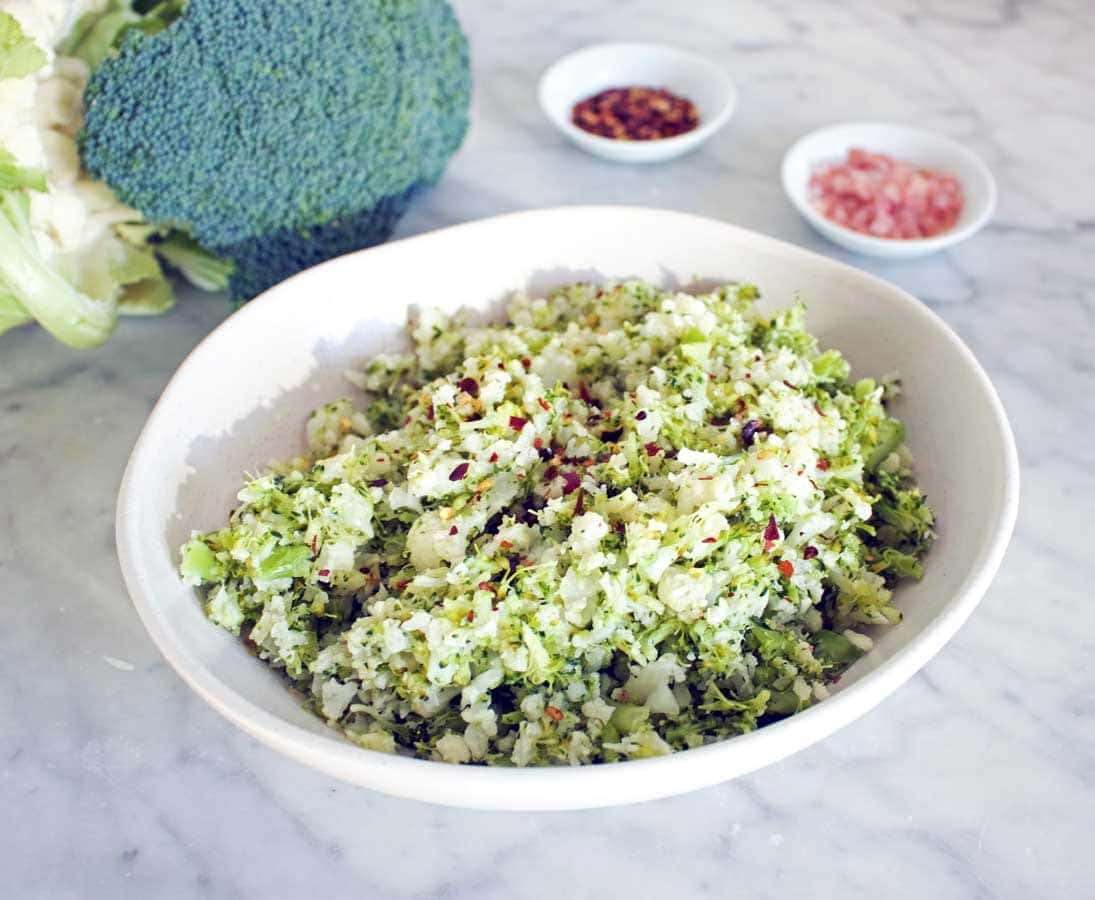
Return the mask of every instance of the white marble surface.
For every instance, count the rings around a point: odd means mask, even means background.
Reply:
[[[361,896],[375,898],[652,897],[1095,897],[1095,612],[1091,587],[1091,513],[1095,506],[1095,165],[1095,9],[1088,0],[697,3],[465,0],[459,8],[473,44],[477,77],[473,130],[442,185],[404,220],[403,234],[516,208],[590,201],[624,201],[690,210],[742,224],[848,259],[809,231],[783,199],[776,176],[781,152],[798,134],[830,121],[867,116],[920,122],[962,139],[984,156],[998,177],[1002,196],[996,221],[979,237],[945,255],[910,264],[857,263],[905,286],[943,315],[976,351],[1001,392],[1015,428],[1024,470],[1024,493],[1017,534],[999,577],[969,624],[925,671],[864,720],[783,763],[719,788],[639,807],[555,815],[469,813],[398,801],[346,786],[278,757],[220,719],[180,682],[147,639],[122,586],[113,551],[113,500],[127,454],[156,396],[183,355],[230,311],[221,297],[190,296],[166,319],[126,322],[106,349],[77,355],[32,329],[0,337],[0,809],[0,896],[18,898]],[[588,42],[621,36],[680,42],[723,60],[742,88],[739,111],[727,130],[694,156],[653,169],[621,168],[580,155],[553,132],[534,104],[535,78],[554,57]]]

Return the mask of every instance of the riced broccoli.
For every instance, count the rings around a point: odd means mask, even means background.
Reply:
[[[425,309],[410,325],[413,353],[380,354],[350,377],[367,395],[361,408],[345,397],[317,409],[307,425],[310,456],[278,464],[247,482],[227,526],[194,536],[181,550],[180,572],[200,587],[209,619],[246,638],[261,658],[285,672],[319,714],[364,747],[460,763],[507,765],[582,764],[652,756],[712,743],[796,713],[828,697],[829,687],[873,645],[867,629],[901,621],[893,591],[902,578],[917,578],[932,538],[933,515],[912,476],[903,427],[884,406],[892,391],[871,379],[850,380],[849,365],[835,349],[820,353],[800,305],[764,317],[752,285],[730,285],[696,297],[632,281],[614,286],[573,285],[545,298],[516,297],[503,324],[481,324]]]

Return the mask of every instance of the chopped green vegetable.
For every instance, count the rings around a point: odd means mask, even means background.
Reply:
[[[615,286],[574,285],[546,299],[515,298],[504,325],[480,325],[425,309],[410,325],[411,354],[381,354],[351,376],[365,394],[360,405],[343,398],[316,409],[306,426],[312,452],[247,482],[226,528],[196,537],[183,548],[181,570],[188,581],[202,584],[208,617],[230,631],[246,633],[264,660],[284,670],[320,714],[363,746],[457,762],[502,765],[574,764],[645,758],[728,738],[811,706],[872,644],[860,629],[901,621],[892,589],[903,577],[916,577],[931,540],[932,515],[910,476],[907,452],[874,382],[849,383],[847,365],[836,351],[820,352],[799,306],[768,319],[757,313],[757,290],[736,284],[696,297],[629,282]]]

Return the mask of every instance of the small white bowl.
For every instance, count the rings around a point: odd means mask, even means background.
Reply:
[[[589,153],[614,161],[638,163],[657,162],[675,158],[696,148],[722,127],[730,117],[736,104],[736,88],[724,70],[704,57],[676,47],[645,43],[606,43],[587,47],[557,60],[541,77],[539,88],[540,104],[546,115],[569,140]],[[674,137],[645,141],[624,141],[594,135],[575,126],[571,120],[572,109],[576,103],[610,87],[644,86],[665,88],[693,102],[699,112],[700,124],[693,130]]]
[[[788,198],[804,218],[820,233],[838,245],[863,254],[888,259],[911,259],[932,253],[963,241],[981,229],[994,213],[997,192],[994,178],[982,160],[964,146],[939,134],[898,124],[874,122],[854,122],[827,127],[812,132],[799,139],[785,154],[782,165],[782,183]],[[887,154],[904,161],[950,173],[959,179],[966,199],[956,226],[936,236],[918,239],[891,239],[875,237],[858,232],[826,219],[809,200],[809,179],[816,166],[845,159],[849,150],[856,147]]]
[[[826,257],[724,223],[666,210],[620,207],[575,207],[532,211],[465,224],[337,258],[281,283],[231,316],[190,354],[163,393],[140,436],[123,479],[117,509],[117,542],[122,572],[144,625],[171,665],[213,708],[277,751],[338,778],[395,795],[460,806],[505,809],[560,809],[602,806],[676,794],[729,779],[785,757],[834,732],[891,694],[942,647],[976,606],[1002,559],[1017,513],[1019,474],[1013,437],[995,390],[967,347],[930,309],[897,287]],[[896,598],[905,621],[875,634],[875,648],[845,674],[828,699],[796,716],[714,744],[658,758],[575,768],[530,769],[471,767],[384,754],[359,748],[306,710],[279,674],[249,653],[244,643],[206,620],[197,595],[177,574],[178,549],[193,529],[219,528],[235,504],[243,473],[303,450],[304,423],[311,408],[349,392],[343,373],[366,358],[402,345],[407,311],[415,303],[497,312],[499,300],[518,288],[540,295],[561,283],[637,276],[667,286],[741,279],[761,286],[763,310],[769,313],[801,296],[809,304],[808,323],[823,347],[837,347],[846,353],[857,376],[899,371],[904,389],[893,410],[906,424],[917,476],[938,515],[939,536],[926,561],[923,581],[901,585]]]

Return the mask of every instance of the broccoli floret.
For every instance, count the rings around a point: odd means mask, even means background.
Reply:
[[[131,28],[93,74],[85,94],[86,116],[80,143],[83,166],[149,221],[182,229],[204,249],[235,264],[228,287],[236,299],[247,299],[311,264],[386,239],[416,191],[436,180],[465,135],[471,84],[466,41],[445,0],[346,0],[340,3],[303,3],[298,0],[190,0],[179,17],[154,34]]]

